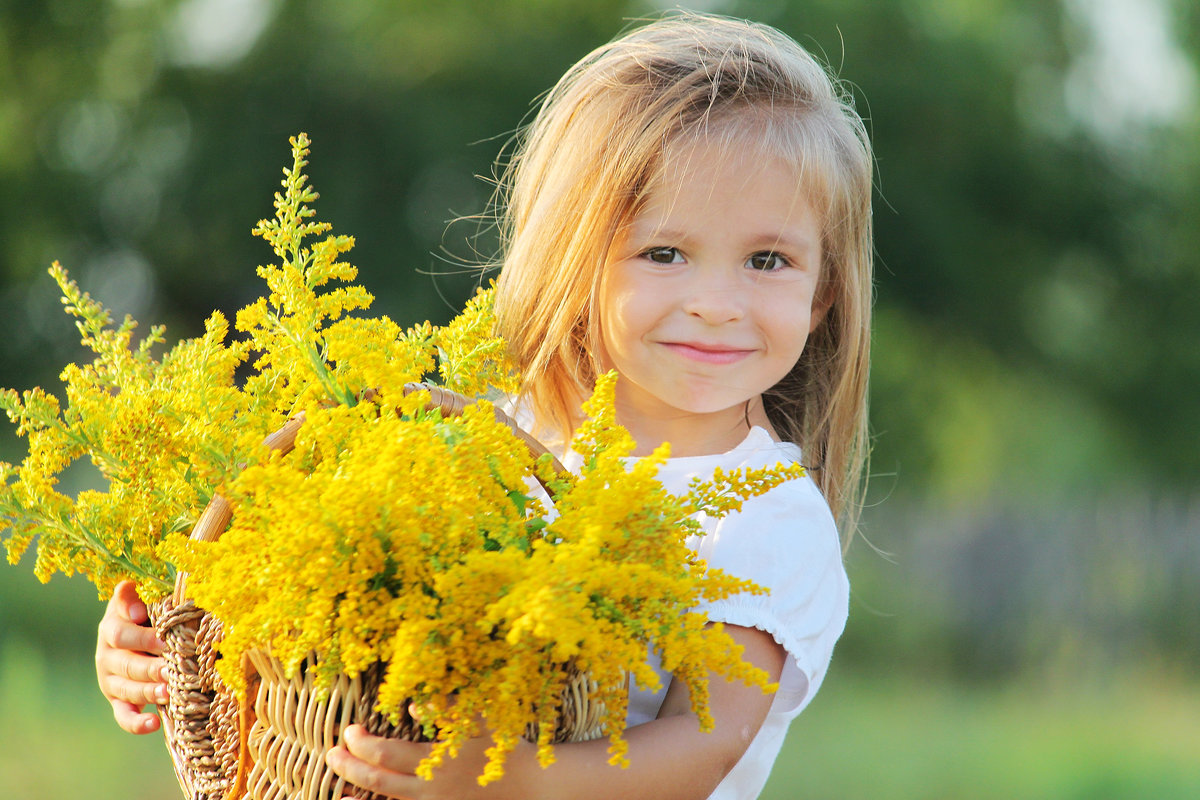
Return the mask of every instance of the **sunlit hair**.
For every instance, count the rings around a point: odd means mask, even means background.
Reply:
[[[823,256],[819,295],[831,305],[790,374],[763,397],[768,417],[779,435],[802,446],[806,465],[842,524],[847,543],[858,520],[867,452],[866,415],[872,273],[871,197],[872,159],[864,126],[846,96],[816,60],[793,40],[768,26],[709,15],[682,13],[659,19],[593,51],[570,69],[550,92],[511,157],[501,186],[503,256],[497,303],[498,323],[526,377],[523,393],[546,432],[565,437],[577,425],[580,399],[589,395],[597,373],[597,302],[604,266],[621,230],[636,214],[661,172],[666,146],[706,141],[741,152],[754,149],[794,166],[800,188],[821,219]]]

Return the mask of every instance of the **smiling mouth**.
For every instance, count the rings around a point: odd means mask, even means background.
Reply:
[[[735,363],[747,357],[755,351],[748,349],[742,349],[696,343],[674,342],[662,342],[661,344],[673,353],[679,356],[692,361],[709,364],[730,364]]]

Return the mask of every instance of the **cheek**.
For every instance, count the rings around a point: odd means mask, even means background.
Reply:
[[[623,352],[641,332],[648,314],[645,307],[648,294],[637,286],[620,266],[616,265],[607,275],[600,293],[598,313],[599,311],[601,340],[609,354]]]
[[[794,284],[780,286],[775,293],[766,295],[763,299],[764,318],[778,341],[791,341],[798,354],[802,349],[808,337],[822,322],[828,305],[823,298],[823,286],[814,278],[807,278]]]
[[[772,341],[777,358],[782,362],[786,362],[789,370],[799,358],[806,344],[810,331],[810,321],[806,315],[772,326],[771,333]]]
[[[595,342],[596,351],[594,357],[600,369],[606,372],[615,368],[615,364],[612,355],[614,345],[612,339],[614,330],[605,317],[601,314]]]
[[[607,370],[615,368],[613,353],[620,353],[623,349],[621,344],[627,335],[624,322],[626,314],[625,306],[628,302],[628,294],[622,285],[618,270],[607,271],[599,292],[596,313],[598,321],[597,342],[599,350],[597,357],[602,369]]]

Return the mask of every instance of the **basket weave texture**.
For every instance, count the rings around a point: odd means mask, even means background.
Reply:
[[[188,601],[176,606],[170,596],[150,608],[156,631],[164,643],[163,655],[168,665],[168,701],[160,711],[167,746],[184,795],[191,800],[220,800],[226,797],[236,781],[239,762],[239,723],[240,705],[235,695],[223,684],[215,670],[216,654],[213,646],[221,639],[221,625],[214,617]]]
[[[347,725],[362,724],[375,735],[412,741],[423,741],[423,731],[403,707],[396,726],[374,708],[384,668],[380,663],[353,678],[341,674],[329,690],[320,694],[314,687],[312,654],[298,674],[288,678],[280,662],[264,650],[248,653],[242,665],[247,677],[247,695],[243,702],[221,680],[214,666],[219,656],[214,648],[223,635],[220,621],[187,598],[185,574],[179,574],[174,593],[150,607],[151,620],[165,645],[163,654],[168,666],[168,700],[161,710],[165,740],[184,797],[189,800],[333,800],[346,795],[372,800],[380,796],[344,781],[325,765],[324,754],[338,744]],[[553,741],[558,743],[591,739],[605,735],[600,722],[604,706],[588,701],[593,686],[587,676],[567,664],[568,680]],[[219,538],[231,520],[231,509],[223,497],[215,496],[193,529],[192,538],[211,542]],[[437,387],[414,384],[407,388],[430,391],[431,405],[448,415],[459,414],[470,400]],[[267,439],[266,445],[284,452],[291,450],[302,419],[294,419]],[[498,410],[496,416],[509,425],[536,455],[546,450]],[[531,724],[525,737],[536,741],[538,730]]]

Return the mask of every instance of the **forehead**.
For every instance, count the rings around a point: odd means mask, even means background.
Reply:
[[[824,219],[828,182],[817,166],[821,159],[809,159],[806,152],[811,149],[805,129],[794,116],[747,110],[743,113],[731,113],[719,120],[706,120],[668,138],[648,167],[644,181],[635,195],[633,213],[637,214],[649,203],[657,203],[687,187],[692,190],[717,183],[736,191],[752,191],[766,178],[782,187],[790,187],[788,203],[806,205]]]
[[[818,215],[801,169],[791,161],[767,149],[738,147],[735,142],[712,137],[675,139],[665,148],[627,222],[636,232],[649,233],[656,228],[676,229],[689,227],[692,223],[716,224],[737,219],[754,227],[769,230],[800,223],[807,227]]]

